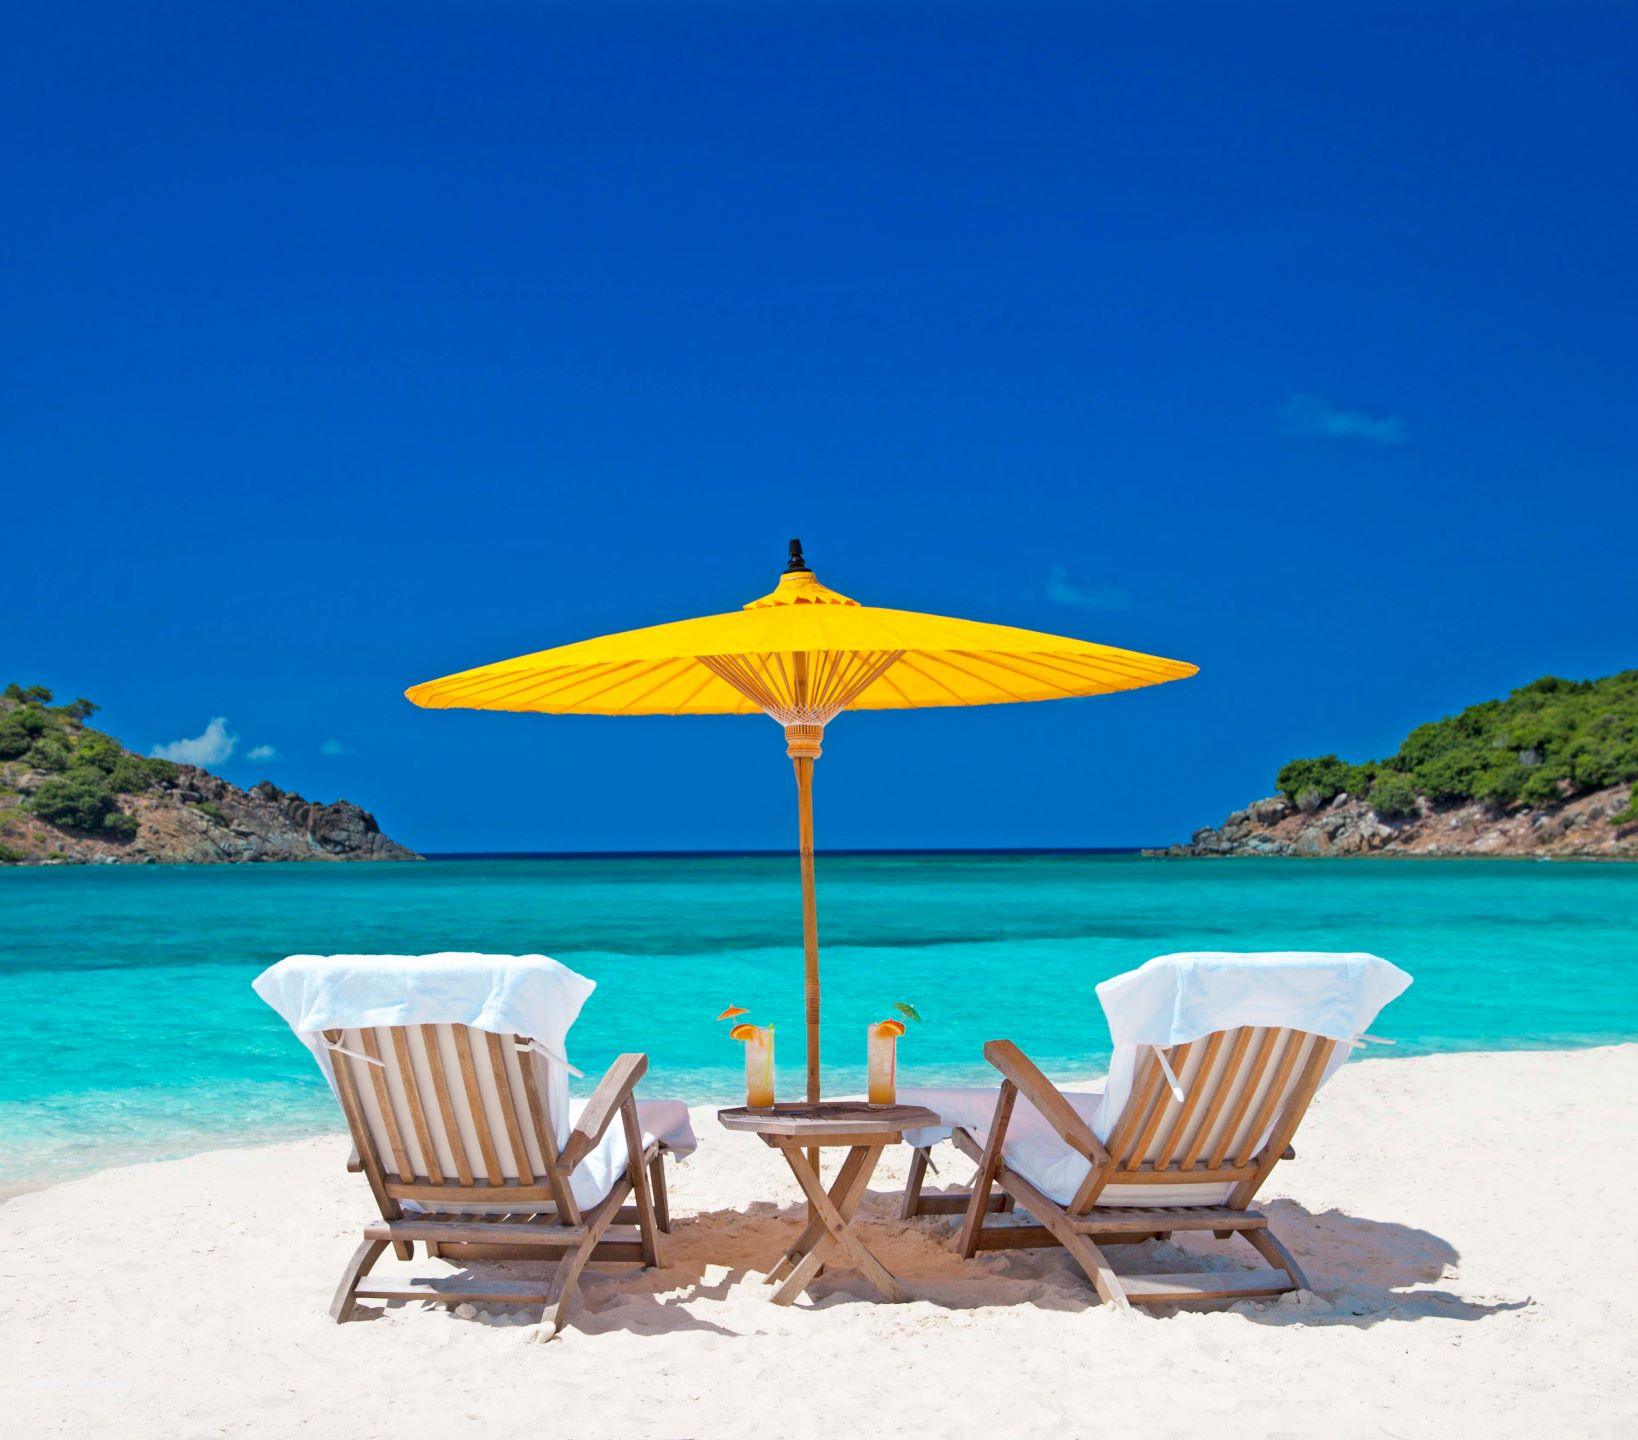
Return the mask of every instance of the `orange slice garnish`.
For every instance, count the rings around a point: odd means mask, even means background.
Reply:
[[[900,1020],[888,1020],[878,1023],[877,1030],[878,1034],[895,1038],[903,1036],[906,1032],[906,1025]]]
[[[718,1021],[725,1020],[749,1013],[744,1007],[730,1006],[721,1013],[717,1018]]]
[[[742,1023],[733,1027],[729,1033],[729,1038],[738,1041],[748,1041],[756,1037],[759,1028],[749,1023]]]

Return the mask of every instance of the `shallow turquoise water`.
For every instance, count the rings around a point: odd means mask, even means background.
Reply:
[[[731,1002],[777,1024],[782,1090],[798,1095],[802,1054],[800,922],[794,859],[692,858],[432,861],[415,865],[0,869],[0,1192],[124,1160],[340,1128],[340,1118],[307,1054],[248,988],[258,970],[289,952],[475,950],[550,953],[600,982],[570,1042],[587,1087],[622,1048],[651,1054],[650,1091],[701,1100],[735,1093],[741,1053],[712,1018]],[[1375,1027],[1400,1041],[1396,1054],[1463,1049],[1586,1045],[1638,1038],[1638,866],[1461,861],[1166,862],[1126,856],[903,855],[820,858],[827,1089],[862,1089],[865,1025],[898,1000],[912,1000],[926,1019],[901,1042],[900,1070],[919,1079],[978,1078],[982,1041],[1005,1034],[1057,1073],[1093,1070],[1108,1053],[1095,982],[1167,950],[1200,948],[1371,949],[1410,970],[1417,982]]]

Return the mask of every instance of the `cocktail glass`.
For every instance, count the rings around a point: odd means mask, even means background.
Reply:
[[[891,1105],[895,1103],[896,1091],[896,1041],[903,1028],[892,1022],[877,1022],[867,1026],[868,1048],[868,1102],[873,1105]]]
[[[771,1108],[775,1103],[774,1080],[774,1025],[752,1027],[755,1033],[744,1042],[745,1051],[747,1106],[752,1109]]]

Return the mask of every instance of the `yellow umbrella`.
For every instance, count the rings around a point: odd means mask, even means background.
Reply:
[[[1068,698],[1139,688],[1195,674],[1193,664],[1007,626],[862,605],[822,585],[803,560],[800,541],[791,541],[789,564],[774,591],[734,612],[637,629],[520,656],[413,686],[405,695],[420,707],[609,715],[766,713],[782,725],[797,779],[804,922],[808,1100],[820,1099],[819,1042],[820,997],[812,829],[811,777],[825,725],[841,711],[975,705]]]

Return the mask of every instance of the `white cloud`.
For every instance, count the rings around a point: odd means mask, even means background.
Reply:
[[[1307,394],[1292,394],[1287,396],[1277,415],[1275,429],[1281,435],[1308,438],[1358,440],[1384,445],[1400,445],[1407,439],[1405,422],[1400,416],[1374,416],[1361,411],[1341,408],[1322,396]]]
[[[1049,569],[1046,587],[1047,596],[1058,604],[1070,607],[1095,610],[1125,610],[1130,607],[1131,597],[1125,590],[1113,585],[1084,586],[1073,582],[1062,565],[1054,564]]]
[[[349,746],[336,739],[327,739],[319,746],[320,754],[326,757],[335,757],[351,753]]]
[[[246,758],[259,761],[269,761],[279,759],[279,754],[275,747],[269,744],[259,744],[246,752]]]
[[[238,741],[238,737],[228,733],[226,717],[217,716],[210,719],[203,733],[197,737],[180,739],[170,743],[153,747],[151,753],[153,757],[200,766],[220,764],[231,755]]]

